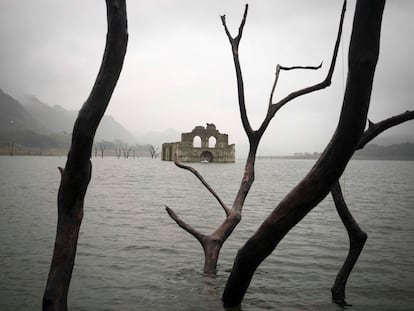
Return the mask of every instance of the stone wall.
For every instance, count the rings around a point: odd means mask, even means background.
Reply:
[[[235,162],[235,144],[228,145],[228,135],[220,133],[216,128],[214,124],[207,123],[206,129],[202,126],[196,126],[190,133],[181,133],[181,142],[169,143],[164,143],[162,146],[162,160],[169,161],[173,161],[178,160],[182,162],[205,162],[228,163]]]

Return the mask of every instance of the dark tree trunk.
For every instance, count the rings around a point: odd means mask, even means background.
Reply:
[[[317,162],[305,177],[278,205],[254,234],[238,252],[223,294],[223,302],[226,307],[236,306],[241,303],[256,269],[266,257],[270,255],[286,234],[311,210],[324,199],[341,175],[355,150],[363,132],[366,121],[375,69],[379,52],[380,31],[384,4],[386,0],[357,0],[349,51],[349,68],[345,93],[340,119],[335,133],[330,142]]]
[[[90,157],[96,130],[109,102],[121,71],[126,50],[128,36],[127,31],[126,5],[124,0],[106,0],[107,10],[108,30],[105,50],[101,66],[94,85],[89,97],[81,109],[75,122],[72,137],[72,141],[65,168],[59,168],[61,173],[61,181],[58,194],[58,219],[56,237],[53,256],[43,299],[43,310],[67,310],[67,296],[74,264],[79,231],[83,216],[84,199],[91,176],[92,167]]]

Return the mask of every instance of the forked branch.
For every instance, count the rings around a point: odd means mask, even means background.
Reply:
[[[313,85],[293,92],[288,95],[275,104],[269,105],[269,111],[266,119],[270,118],[271,119],[279,109],[292,100],[300,96],[311,93],[315,91],[323,89],[329,86],[331,83],[332,76],[334,71],[340,43],[342,32],[345,13],[346,9],[346,5],[347,1],[345,0],[343,4],[340,20],[337,36],[332,57],[329,69],[327,75],[323,81],[319,83]],[[299,69],[299,68],[306,69],[319,69],[318,67],[306,66],[297,66],[289,67],[279,66],[279,68],[284,70]],[[258,132],[264,132],[270,120],[268,121],[265,120]],[[276,86],[277,80],[279,73],[277,72],[275,81],[274,86],[272,90],[271,99],[273,98],[274,87]]]
[[[370,119],[369,122],[369,127],[364,133],[360,141],[356,150],[359,150],[365,147],[366,144],[372,140],[377,136],[386,130],[392,127],[413,119],[414,119],[414,111],[407,111],[400,114],[386,119],[381,121],[377,123],[373,123]]]
[[[224,15],[221,16],[222,23],[225,29],[226,34],[232,46],[233,48],[234,46],[236,53],[240,42],[245,24],[248,10],[248,4],[246,4],[242,20],[238,30],[238,34],[237,36],[233,38],[230,33],[226,24],[226,16]]]
[[[268,110],[270,111],[273,101],[274,92],[278,81],[279,75],[281,70],[290,71],[288,70],[302,69],[313,70],[317,70],[321,68],[323,63],[322,61],[321,64],[317,66],[294,66],[290,67],[282,66],[279,64],[276,66],[275,79],[272,88],[269,100],[269,106]]]
[[[226,24],[226,20],[225,15],[221,15],[221,20],[228,38],[232,47],[233,60],[235,65],[238,93],[239,110],[240,110],[242,124],[247,136],[251,139],[254,133],[252,129],[249,121],[247,115],[245,103],[244,84],[241,69],[238,53],[238,49],[239,45],[242,35],[247,16],[248,8],[248,4],[246,4],[242,20],[238,30],[238,34],[234,39],[231,35]]]

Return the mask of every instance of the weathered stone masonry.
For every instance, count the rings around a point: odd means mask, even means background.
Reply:
[[[165,143],[162,146],[162,160],[167,161],[173,161],[178,160],[182,162],[204,162],[229,163],[235,162],[235,144],[229,145],[228,142],[228,134],[221,134],[216,128],[214,124],[207,123],[206,129],[202,126],[196,126],[191,133],[181,133],[181,142]],[[201,146],[195,145],[197,137],[201,140]]]

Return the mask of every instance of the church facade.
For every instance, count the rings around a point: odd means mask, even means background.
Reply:
[[[235,162],[235,144],[228,145],[228,135],[220,133],[216,128],[214,124],[207,123],[207,127],[197,126],[189,133],[181,133],[181,142],[165,143],[162,146],[162,160],[167,161],[173,161],[177,160],[181,162],[204,162],[227,163],[231,163]]]

